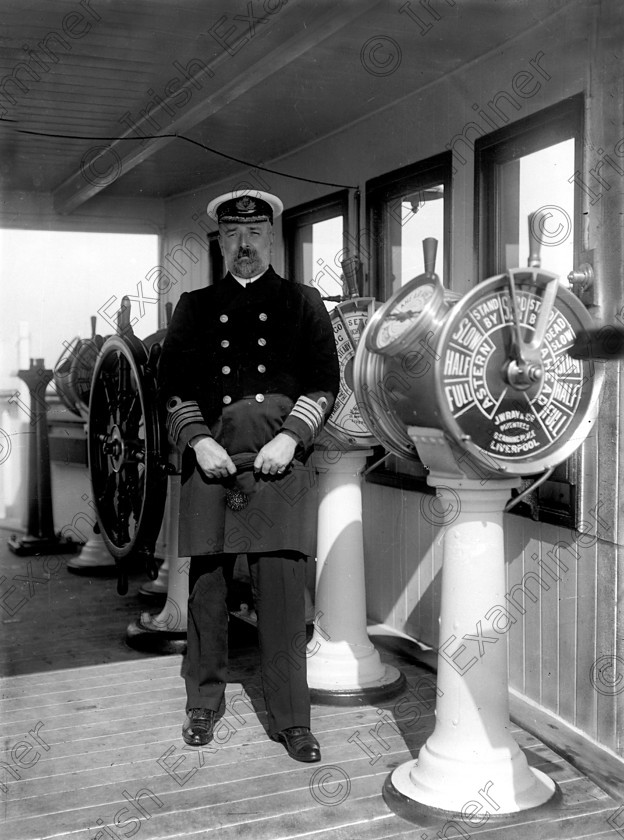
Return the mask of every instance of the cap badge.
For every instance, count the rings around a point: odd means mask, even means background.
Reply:
[[[251,213],[255,212],[256,208],[256,203],[253,199],[248,196],[244,196],[237,200],[235,206],[238,211],[243,212]]]

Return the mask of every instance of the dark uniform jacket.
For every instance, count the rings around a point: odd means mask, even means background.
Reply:
[[[328,417],[339,386],[339,370],[331,321],[317,290],[280,278],[271,267],[258,279],[244,288],[229,274],[214,285],[181,296],[168,329],[159,364],[159,394],[165,407],[170,437],[183,453],[179,543],[180,556],[230,552],[294,550],[313,556],[315,548],[317,499],[315,472],[308,459],[318,429],[297,402],[302,397],[327,400],[324,418]],[[198,434],[210,434],[223,445],[239,468],[234,480],[208,480],[200,469],[188,444]],[[280,431],[288,431],[299,443],[292,467],[282,477],[264,477],[250,470],[256,453]],[[247,504],[241,511],[232,510],[226,502],[233,484]]]

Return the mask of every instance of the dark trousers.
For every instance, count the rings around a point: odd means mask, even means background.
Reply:
[[[275,553],[247,555],[258,623],[262,684],[267,709],[269,734],[273,736],[283,729],[294,726],[310,727],[310,701],[306,677],[305,588],[305,557],[296,552]],[[183,673],[187,691],[187,709],[202,707],[218,711],[223,700],[227,677],[228,649],[228,613],[226,605],[227,585],[232,576],[236,554],[192,556],[189,572],[187,651]]]

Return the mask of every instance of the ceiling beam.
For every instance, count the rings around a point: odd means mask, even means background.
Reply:
[[[195,101],[195,105],[174,118],[162,130],[161,134],[185,134],[266,79],[321,43],[373,7],[379,4],[381,0],[354,0],[340,5],[328,3],[312,21],[304,20],[305,0],[292,0],[279,13],[282,22],[290,23],[294,34],[273,46],[262,58],[245,68],[229,82],[197,101],[198,90],[201,86],[198,77],[191,78],[174,93],[164,99],[159,112],[159,120],[168,110],[175,113],[181,92],[186,91]],[[71,213],[88,200],[173,141],[176,137],[158,137],[140,142],[141,138],[156,133],[148,118],[144,116],[118,138],[103,146],[92,147],[94,154],[53,192],[54,208],[60,214]],[[231,58],[231,54],[224,49],[207,67],[215,75],[219,65]],[[228,45],[234,50],[238,44],[234,42]],[[245,41],[242,35],[238,43]]]

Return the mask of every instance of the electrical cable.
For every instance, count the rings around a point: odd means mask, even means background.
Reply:
[[[88,136],[60,133],[45,132],[23,129],[15,129],[18,133],[36,136],[66,139],[113,142],[126,141],[136,141],[166,139],[180,139],[197,146],[213,154],[254,169],[287,178],[314,184],[339,188],[358,190],[356,186],[330,182],[289,174],[229,155],[179,133],[171,133],[155,135],[147,135],[140,137],[124,137]]]
[[[517,496],[510,500],[504,509],[504,512],[508,512],[524,498],[530,493],[537,489],[542,484],[547,480],[554,470],[554,466],[546,470],[543,474]]]

